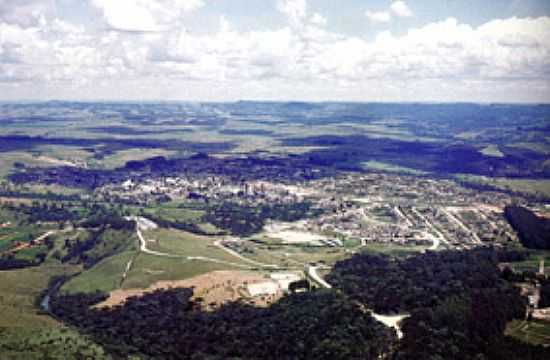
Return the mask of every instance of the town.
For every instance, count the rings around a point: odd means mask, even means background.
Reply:
[[[309,181],[289,182],[272,182],[264,180],[245,180],[233,181],[230,177],[214,176],[151,177],[140,181],[129,179],[119,184],[111,184],[96,189],[93,197],[99,199],[118,199],[132,203],[147,204],[153,202],[182,201],[206,204],[228,202],[243,206],[260,206],[264,204],[295,204],[307,202],[320,211],[320,216],[289,222],[268,220],[262,232],[269,238],[282,240],[287,245],[306,243],[311,246],[350,247],[379,243],[426,247],[426,249],[466,249],[486,245],[500,245],[517,242],[517,236],[503,216],[503,208],[508,204],[525,200],[500,192],[482,192],[466,188],[450,180],[425,178],[405,175],[374,173],[361,174],[348,173],[334,177],[327,177]]]

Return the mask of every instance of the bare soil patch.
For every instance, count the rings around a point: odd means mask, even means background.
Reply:
[[[246,291],[246,285],[253,283],[262,282],[266,280],[266,276],[262,274],[243,271],[215,271],[188,279],[173,281],[160,281],[155,283],[148,288],[144,289],[118,289],[111,292],[109,298],[95,307],[99,308],[106,307],[110,307],[123,304],[128,298],[136,296],[138,297],[156,290],[178,288],[194,288],[194,300],[202,299],[203,308],[206,310],[211,310],[216,308],[225,303],[239,300],[257,306],[266,306],[280,298],[282,294],[278,294],[271,296],[261,296],[253,298],[249,297]]]

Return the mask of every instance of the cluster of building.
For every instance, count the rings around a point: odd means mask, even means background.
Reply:
[[[382,174],[348,174],[334,178],[326,178],[309,182],[307,186],[317,191],[309,199],[314,201],[317,206],[325,210],[324,215],[297,223],[295,230],[324,235],[330,237],[359,240],[363,245],[367,243],[392,243],[404,245],[423,245],[434,249],[440,246],[451,248],[470,248],[486,244],[494,244],[517,241],[517,236],[502,214],[504,206],[518,200],[506,194],[467,189],[449,180],[437,180],[406,176]]]
[[[342,247],[345,239],[353,239],[363,245],[370,243],[389,243],[425,246],[433,249],[443,246],[449,248],[469,248],[482,245],[517,241],[517,236],[502,214],[503,206],[521,200],[504,193],[480,191],[466,188],[450,180],[377,173],[348,173],[308,181],[282,182],[261,179],[253,180],[235,180],[228,176],[215,175],[186,175],[146,179],[139,181],[128,179],[122,183],[106,185],[96,190],[96,196],[108,198],[116,197],[136,202],[179,200],[210,202],[230,202],[249,205],[276,204],[289,204],[307,201],[322,211],[322,215],[298,222],[286,230],[298,231],[291,236],[310,234],[318,235],[310,245],[315,246]]]
[[[300,202],[313,193],[311,190],[301,188],[296,186],[270,182],[261,180],[235,182],[221,176],[208,176],[204,177],[190,176],[181,176],[177,177],[149,178],[140,182],[128,179],[119,184],[107,185],[97,189],[95,195],[99,198],[110,198],[115,197],[129,201],[143,203],[161,200],[188,200],[209,202],[213,201],[218,202],[229,201],[241,204],[279,203],[280,204]]]

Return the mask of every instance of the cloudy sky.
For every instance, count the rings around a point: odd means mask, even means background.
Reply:
[[[286,100],[542,102],[550,102],[550,1],[545,0],[257,0],[0,0],[0,100],[47,100],[51,99],[110,100],[192,100],[229,101],[241,99]]]

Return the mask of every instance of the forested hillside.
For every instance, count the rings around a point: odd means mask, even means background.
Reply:
[[[403,321],[403,338],[395,355],[395,359],[511,359],[550,359],[550,350],[519,343],[514,339],[503,336],[508,321],[524,318],[526,302],[512,283],[503,279],[497,266],[500,255],[488,248],[465,252],[432,252],[403,259],[399,259],[363,254],[337,263],[328,280],[348,296],[381,312],[407,312],[412,315]]]
[[[390,353],[396,339],[394,331],[377,322],[357,304],[334,292],[319,291],[288,296],[269,308],[260,308],[234,303],[209,313],[197,309],[198,304],[191,299],[192,289],[180,289],[155,292],[140,298],[132,298],[125,305],[107,309],[92,309],[91,305],[105,298],[102,294],[62,296],[56,298],[52,304],[56,315],[90,335],[116,355],[122,356],[132,353],[156,359],[359,359],[379,359]]]

